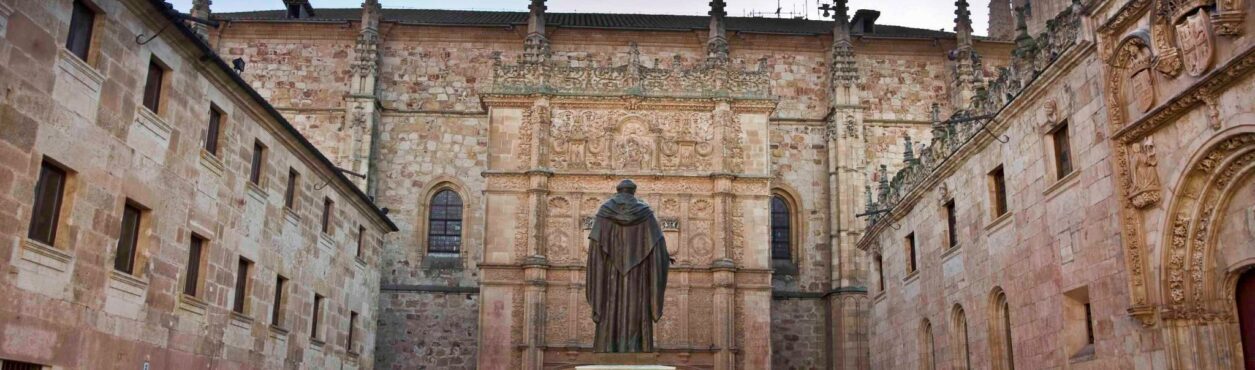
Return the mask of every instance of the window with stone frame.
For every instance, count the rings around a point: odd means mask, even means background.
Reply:
[[[878,277],[877,284],[878,289],[876,294],[880,294],[884,293],[886,287],[882,256],[878,253],[873,255],[874,268],[876,269],[877,277]]]
[[[65,191],[68,179],[68,173],[64,168],[45,159],[41,165],[39,176],[36,183],[32,208],[32,216],[28,231],[28,238],[48,246],[54,245],[58,227],[61,221],[61,213],[65,196]]]
[[[1051,131],[1050,136],[1053,149],[1053,153],[1056,179],[1061,179],[1071,174],[1074,170],[1071,150],[1069,126],[1065,120]]]
[[[954,199],[950,199],[945,202],[943,206],[944,210],[944,215],[946,219],[946,248],[951,249],[956,248],[959,244],[957,236],[957,212]]]
[[[263,168],[267,149],[267,147],[259,141],[255,141],[254,144],[250,167],[249,182],[255,185],[262,185]]]
[[[920,370],[936,370],[936,356],[935,339],[934,341],[932,326],[929,320],[923,319],[921,324],[920,341],[921,342],[919,351],[920,361]]]
[[[964,310],[960,305],[956,304],[952,312],[952,339],[955,344],[953,348],[955,368],[962,369],[971,369],[971,359],[970,355],[968,327]]]
[[[427,235],[428,253],[455,254],[460,253],[462,237],[463,205],[461,197],[454,191],[450,189],[444,189],[437,192],[430,202]]]
[[[66,39],[65,48],[71,53],[83,61],[89,61],[91,54],[97,14],[97,10],[90,4],[82,0],[73,0],[72,7],[70,25]]]
[[[1064,293],[1063,307],[1065,323],[1061,334],[1066,353],[1070,355],[1070,362],[1078,362],[1091,360],[1095,358],[1095,342],[1094,315],[1090,297],[1088,293],[1088,287],[1080,287]]]
[[[129,200],[127,200],[124,206],[121,221],[121,228],[115,252],[114,261],[114,270],[133,275],[138,275],[137,260],[141,230],[141,221],[144,211],[136,204]]]
[[[215,157],[219,156],[219,151],[221,144],[221,131],[224,118],[224,113],[217,107],[211,104],[209,111],[209,117],[206,130],[206,134],[204,144],[204,150]]]
[[[331,232],[332,220],[332,216],[334,209],[334,201],[328,197],[324,197],[324,206],[322,211],[321,224],[321,232],[325,235],[329,235]]]
[[[152,56],[149,63],[144,87],[142,105],[154,113],[161,113],[164,86],[167,73],[166,69],[157,58],[156,56]]]
[[[201,282],[201,277],[204,265],[205,250],[209,244],[206,239],[193,233],[190,238],[189,247],[189,251],[184,281],[183,294],[192,297],[199,297]]]
[[[1013,342],[1011,334],[1011,323],[1009,305],[1005,292],[1000,288],[996,288],[992,298],[992,307],[994,320],[990,322],[991,346],[991,354],[995,365],[994,369],[1010,370],[1014,370],[1014,357]]]
[[[355,334],[358,324],[358,313],[350,310],[349,325],[345,347],[347,352],[354,355],[358,353]]]
[[[283,323],[284,319],[285,295],[285,291],[287,287],[288,280],[283,275],[277,275],[275,283],[274,294],[272,305],[271,320],[271,326],[278,328],[283,328],[286,326]]]
[[[772,260],[792,261],[792,239],[793,235],[792,224],[792,212],[788,203],[781,195],[772,196],[770,203],[770,239],[771,247],[770,251]]]
[[[906,272],[908,275],[917,271],[917,250],[915,234],[912,232],[906,236],[904,241],[906,258]]]
[[[363,258],[363,254],[366,234],[366,228],[359,224],[356,243],[355,253],[354,256],[359,259]]]
[[[315,293],[312,307],[311,318],[311,326],[310,337],[312,341],[322,343],[321,324],[323,307],[325,299],[322,295],[316,294]]]
[[[1007,191],[1004,167],[1000,165],[988,173],[988,183],[991,205],[991,211],[994,219],[1005,215],[1008,211]]]
[[[294,209],[298,188],[300,174],[294,169],[290,168],[287,181],[284,198],[284,207],[288,210],[292,210]]]
[[[234,289],[233,311],[236,313],[246,315],[248,314],[248,305],[251,294],[251,276],[253,268],[253,262],[240,256],[237,266],[237,271]]]

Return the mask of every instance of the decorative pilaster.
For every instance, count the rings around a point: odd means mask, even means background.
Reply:
[[[336,164],[358,174],[364,174],[366,178],[351,176],[350,178],[370,196],[374,196],[376,192],[376,173],[374,160],[378,151],[376,139],[379,121],[377,81],[379,58],[378,47],[380,40],[379,25],[382,9],[378,0],[366,0],[362,5],[362,17],[361,26],[355,45],[355,58],[350,66],[351,73],[349,94],[345,98],[345,119],[339,130],[347,133],[348,143],[342,143],[348,147],[341,151]]]
[[[189,15],[195,18],[206,19],[210,19],[211,13],[210,7],[212,3],[212,0],[193,0]],[[197,22],[189,22],[193,29],[203,40],[208,40],[209,32],[209,26],[205,24]]]
[[[524,47],[523,61],[527,63],[542,63],[548,60],[550,55],[550,43],[545,33],[545,11],[547,8],[545,5],[545,0],[532,0],[529,6],[528,33],[525,40]]]
[[[727,63],[729,59],[729,45],[726,36],[725,18],[726,14],[725,8],[727,4],[722,0],[713,0],[708,4],[712,7],[708,14],[710,15],[709,34],[707,42],[707,63],[718,64]]]

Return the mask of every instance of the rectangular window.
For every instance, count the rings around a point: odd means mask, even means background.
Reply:
[[[42,370],[44,366],[37,364],[18,361],[8,360],[0,360],[0,370]]]
[[[334,203],[329,197],[325,197],[323,211],[321,221],[321,232],[324,234],[329,234],[330,232],[331,220]]]
[[[263,171],[262,169],[265,157],[266,146],[259,141],[255,141],[252,156],[249,181],[255,185],[261,185],[261,178]]]
[[[1094,330],[1093,325],[1093,317],[1090,303],[1085,303],[1083,306],[1085,317],[1086,343],[1092,346],[1095,342]]]
[[[233,309],[235,313],[247,314],[247,301],[250,294],[249,287],[250,275],[252,266],[252,262],[246,259],[241,257],[238,262],[237,274],[235,284],[235,297]]]
[[[346,349],[349,353],[357,353],[355,346],[355,332],[357,325],[358,317],[358,313],[350,311],[349,329],[347,334]]]
[[[878,276],[878,292],[885,292],[885,279],[883,267],[882,258],[880,254],[875,254],[873,257]]]
[[[1057,178],[1060,179],[1072,173],[1073,169],[1072,157],[1070,151],[1070,142],[1067,122],[1065,122],[1055,129],[1051,135],[1054,149],[1056,170],[1057,170]]]
[[[96,14],[92,8],[80,0],[75,0],[73,3],[70,25],[65,47],[73,54],[83,61],[88,61],[91,46]]]
[[[28,233],[28,238],[50,246],[54,245],[63,200],[67,177],[66,171],[59,167],[45,160],[41,166],[40,174],[36,184],[34,198],[32,218]]]
[[[220,141],[220,132],[223,114],[215,107],[211,105],[209,115],[209,119],[204,146],[204,148],[210,155],[218,156],[218,153]]]
[[[1006,214],[1008,211],[1005,177],[1003,166],[999,166],[988,174],[989,182],[990,196],[993,203],[992,210],[995,218]]]
[[[143,105],[154,113],[159,113],[165,70],[157,61],[155,57],[149,63],[143,98]]]
[[[906,246],[907,261],[907,272],[908,274],[912,273],[916,271],[917,267],[916,245],[915,234],[911,233],[906,236],[905,242]]]
[[[189,249],[189,256],[187,266],[187,272],[185,280],[183,293],[188,296],[196,297],[198,293],[199,283],[199,277],[201,269],[201,264],[206,240],[197,235],[192,234]]]
[[[315,293],[313,305],[313,310],[311,314],[311,329],[310,336],[312,340],[320,340],[320,319],[324,297]]]
[[[954,199],[951,199],[944,204],[947,227],[947,248],[953,248],[958,246],[957,233],[957,218]]]
[[[272,306],[271,325],[281,328],[284,326],[282,324],[283,320],[285,290],[287,283],[287,279],[280,275],[276,279],[273,304]]]
[[[292,169],[290,169],[287,183],[287,187],[285,191],[285,199],[284,203],[286,208],[290,210],[294,208],[294,205],[299,177],[299,173]]]
[[[122,218],[122,224],[116,251],[114,268],[118,271],[136,275],[135,266],[140,228],[141,209],[128,202],[124,207]]]
[[[358,233],[357,238],[355,256],[360,259],[363,255],[364,246],[366,230],[364,226],[359,225]]]

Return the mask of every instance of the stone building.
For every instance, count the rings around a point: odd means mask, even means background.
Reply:
[[[532,0],[525,13],[382,8],[376,0],[351,9],[316,8],[307,0],[283,0],[283,10],[213,14],[209,0],[195,0],[189,16],[163,11],[158,0],[55,0],[45,4],[0,0],[0,73],[5,73],[0,134],[15,155],[10,208],[11,271],[0,287],[59,305],[79,321],[27,327],[35,302],[0,320],[28,340],[0,342],[0,358],[80,368],[72,352],[44,351],[31,343],[74,343],[81,353],[106,353],[135,362],[229,361],[265,368],[569,368],[608,359],[592,353],[592,324],[583,295],[583,264],[590,216],[622,177],[634,178],[640,195],[658,211],[674,262],[655,355],[616,357],[616,361],[664,363],[687,369],[897,368],[1235,368],[1247,357],[1235,301],[1255,299],[1248,271],[1255,215],[1248,154],[1255,149],[1252,109],[1250,0],[992,0],[988,37],[974,37],[967,0],[956,0],[954,33],[878,24],[879,11],[848,9],[845,0],[823,1],[826,20],[728,17],[723,0],[712,1],[708,16],[548,13],[543,0]],[[72,270],[30,279],[20,260],[32,242],[41,159],[47,155],[68,179],[70,215]],[[76,247],[95,240],[114,247],[130,208],[172,249],[136,265],[150,267],[149,300],[122,306],[103,285],[113,253]],[[286,336],[231,310],[240,254],[258,276],[287,274],[298,304]],[[175,292],[193,234],[218,251],[204,320],[185,319],[184,297]],[[84,64],[65,62],[80,45],[70,25],[76,2],[114,22],[99,22]],[[156,114],[145,112],[143,88],[151,53],[173,78]],[[361,261],[327,251],[351,241],[354,221],[370,234]],[[264,187],[248,186],[254,137],[268,150]],[[303,175],[295,215],[284,210],[286,166]],[[205,147],[210,104],[222,118],[220,157]],[[324,338],[309,340],[314,293],[326,298]],[[188,191],[182,203],[153,206],[151,183]],[[315,235],[323,204],[337,211],[329,238]],[[75,342],[52,335],[81,325],[103,339]],[[113,186],[80,197],[79,185],[90,174]],[[263,278],[253,301],[265,311],[272,289]],[[97,89],[66,89],[100,75]],[[82,202],[114,211],[84,215]],[[149,329],[142,334],[117,329],[132,322]],[[76,233],[88,221],[102,232]],[[384,218],[371,202],[390,210]]]
[[[0,205],[0,339],[0,360],[4,369],[197,368],[373,368],[383,239],[397,228],[369,198],[277,112],[162,1],[138,0],[48,1],[0,0]]]
[[[1251,2],[1200,1],[1099,1],[1075,3],[1051,21],[1045,38],[1018,38],[1010,73],[988,84],[968,108],[946,120],[938,119],[930,145],[904,169],[882,182],[871,212],[877,214],[857,246],[873,256],[870,326],[871,368],[1026,368],[1249,369],[1255,365],[1255,250],[1255,180],[1251,164],[1255,156],[1255,43],[1250,38],[1255,25],[1245,17],[1255,6]]]

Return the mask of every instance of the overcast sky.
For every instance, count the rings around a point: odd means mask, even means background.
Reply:
[[[872,9],[882,11],[877,23],[954,31],[954,0],[850,0],[851,16],[856,9]],[[584,12],[705,15],[709,9],[708,0],[549,0],[547,4],[549,12]],[[385,8],[415,8],[511,11],[527,11],[528,0],[380,0]],[[817,9],[819,0],[727,0],[729,16],[743,16],[752,12],[769,13],[773,17],[778,4],[783,13],[797,12],[800,17],[804,11],[811,19],[822,19]],[[282,8],[282,0],[212,0],[212,9],[216,12],[225,12]],[[986,35],[989,0],[970,0],[975,34]],[[359,7],[363,0],[310,0],[315,8],[344,8]],[[175,5],[176,9],[187,12],[192,0],[167,0]]]

